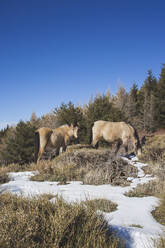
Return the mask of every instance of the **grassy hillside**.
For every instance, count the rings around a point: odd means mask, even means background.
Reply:
[[[84,146],[76,145],[70,147],[66,152],[57,157],[51,161],[40,161],[37,167],[39,174],[30,179],[35,180],[42,181],[47,180],[54,181],[58,181],[65,184],[68,181],[74,180],[78,180],[83,181],[84,184],[90,184],[95,185],[104,184],[108,184],[126,186],[130,184],[126,179],[130,176],[135,177],[137,173],[137,169],[119,157],[117,157],[112,153],[110,149],[99,149],[97,150],[89,148],[84,148]]]

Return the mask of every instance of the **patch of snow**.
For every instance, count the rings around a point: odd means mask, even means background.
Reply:
[[[9,173],[11,181],[0,186],[0,192],[11,192],[18,195],[22,195],[30,197],[42,194],[48,194],[59,195],[69,202],[80,202],[87,199],[92,199],[101,198],[110,200],[118,204],[117,210],[110,213],[103,213],[111,228],[117,231],[118,235],[122,237],[126,242],[126,248],[150,248],[154,247],[154,239],[158,238],[164,231],[165,227],[161,225],[152,217],[151,212],[159,203],[158,197],[145,197],[139,198],[135,197],[127,198],[124,194],[138,185],[136,184],[142,184],[154,179],[149,175],[144,175],[142,168],[145,164],[137,162],[137,158],[135,157],[130,160],[123,158],[138,168],[138,178],[127,178],[132,181],[130,186],[126,187],[114,186],[108,185],[110,184],[97,186],[91,185],[85,185],[78,181],[71,182],[66,185],[58,185],[58,182],[40,182],[30,181],[30,177],[38,172],[27,172]],[[50,201],[55,201],[55,197]]]

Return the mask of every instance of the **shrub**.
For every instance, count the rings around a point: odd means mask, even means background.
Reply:
[[[51,203],[47,198],[42,196],[38,199],[28,199],[7,194],[2,194],[0,197],[0,247],[3,248],[24,248],[28,247],[35,248],[63,248],[61,247],[70,248],[96,248],[105,247],[110,248],[125,247],[119,239],[110,231],[107,223],[104,219],[102,215],[99,215],[90,208],[84,206],[84,204],[68,204],[62,198],[57,198],[55,202]]]
[[[81,180],[85,184],[93,184],[95,185],[112,183],[110,184],[115,185],[121,185],[126,186],[130,183],[127,180],[128,176],[135,176],[137,173],[137,169],[120,158],[118,158],[112,153],[107,149],[99,149],[99,150],[83,148],[78,149],[70,149],[66,152],[57,157],[51,161],[41,161],[37,167],[40,173],[40,174],[33,177],[32,176],[32,180],[37,180],[41,181],[48,180],[50,176],[50,180],[60,181],[63,183],[73,180]]]
[[[6,147],[4,151],[3,149],[2,156],[3,154],[3,159],[9,161],[7,162],[24,164],[27,163],[32,162],[34,158],[34,138],[35,126],[32,125],[31,122],[26,122],[20,121],[17,125],[13,136],[8,137],[7,141],[6,142]]]

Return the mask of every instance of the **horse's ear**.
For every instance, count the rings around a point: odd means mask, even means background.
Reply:
[[[73,127],[73,124],[71,124],[71,127]]]

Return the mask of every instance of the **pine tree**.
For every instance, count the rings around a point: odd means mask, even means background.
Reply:
[[[3,158],[3,159],[8,161],[11,162],[17,162],[21,164],[32,162],[34,157],[34,134],[36,127],[31,124],[30,122],[26,122],[20,121],[17,125],[13,135],[9,136],[7,140],[6,141],[6,147],[4,151],[2,152]]]
[[[148,70],[147,77],[144,82],[144,83],[138,93],[138,111],[139,109],[138,116],[138,120],[140,124],[140,129],[143,129],[150,132],[150,131],[154,131],[156,128],[156,110],[157,112],[156,105],[156,99],[157,85],[157,81],[155,77],[153,75],[151,70]]]
[[[60,107],[59,108],[55,108],[54,112],[59,123],[59,125],[67,124],[70,125],[72,124],[75,125],[81,121],[82,117],[82,109],[79,107],[75,107],[73,103],[71,101],[67,104],[62,103]]]
[[[158,126],[161,127],[165,128],[165,64],[163,64],[163,67],[162,67],[160,76],[158,84],[157,99],[157,105],[156,103],[157,111],[157,116]]]
[[[85,118],[84,120],[83,110],[84,109],[79,106],[74,106],[74,105],[71,101],[67,104],[62,103],[60,107],[55,109],[54,112],[57,121],[59,126],[65,124],[71,125],[72,123],[74,126],[78,125],[79,127],[78,135],[78,139],[76,140],[71,141],[75,143],[77,142],[84,143],[86,131]]]
[[[113,100],[114,104],[121,112],[125,114],[126,112],[126,106],[128,99],[128,94],[125,89],[124,87],[120,86],[118,89],[117,93],[116,94],[116,95]]]
[[[133,86],[132,86],[128,95],[128,99],[125,107],[126,109],[126,115],[127,121],[131,123],[136,126],[137,126],[137,118],[139,109],[138,106],[138,87],[136,83],[133,83]]]

